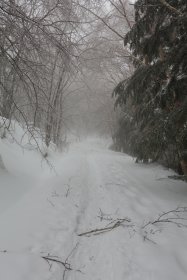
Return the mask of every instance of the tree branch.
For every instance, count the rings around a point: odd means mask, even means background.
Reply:
[[[172,12],[173,12],[179,15],[182,15],[182,13],[178,10],[172,6],[168,3],[166,2],[168,1],[162,0],[159,1]]]

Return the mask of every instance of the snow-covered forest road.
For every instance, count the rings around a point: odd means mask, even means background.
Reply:
[[[45,171],[35,185],[27,191],[14,203],[0,214],[0,280],[59,280],[63,279],[78,280],[185,280],[187,276],[187,245],[186,240],[187,230],[184,226],[178,227],[177,225],[186,224],[187,213],[183,207],[187,207],[187,185],[183,182],[166,178],[173,173],[157,165],[150,165],[136,164],[132,158],[126,155],[108,150],[104,142],[97,139],[91,139],[81,143],[77,143],[71,146],[69,152],[63,154],[54,163],[55,171],[49,172]],[[177,213],[172,211],[159,219],[163,221],[146,225],[147,223],[156,221],[161,213],[177,209]],[[64,265],[57,262],[62,261]]]

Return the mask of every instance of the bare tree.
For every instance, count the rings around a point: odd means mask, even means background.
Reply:
[[[1,75],[0,82],[0,113],[2,117],[9,118],[13,117],[24,123],[36,125],[40,127],[46,134],[46,143],[48,146],[51,139],[51,131],[53,125],[53,131],[56,130],[56,135],[52,138],[55,140],[60,130],[60,119],[62,119],[62,112],[61,107],[63,92],[69,78],[71,61],[74,52],[73,32],[74,34],[77,24],[77,20],[73,10],[72,3],[68,0],[63,1],[59,0],[47,1],[40,0],[38,1],[28,0],[30,1],[3,0],[0,4],[0,31],[1,35],[0,44],[0,58],[1,62],[0,71]],[[44,113],[45,117],[41,117]]]

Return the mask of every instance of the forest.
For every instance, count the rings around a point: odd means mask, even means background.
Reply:
[[[110,134],[114,142],[111,148],[133,155],[138,161],[149,162],[157,161],[176,170],[181,174],[186,173],[187,149],[187,102],[186,96],[187,86],[187,21],[186,17],[187,7],[186,1],[138,1],[134,2],[113,0],[103,1],[81,1],[75,0],[55,1],[25,1],[7,0],[0,3],[1,60],[0,69],[0,93],[1,137],[5,137],[6,131],[10,129],[10,123],[13,118],[24,125],[38,146],[34,131],[39,129],[46,145],[49,146],[51,142],[61,149],[66,144],[67,134],[71,131],[80,138],[95,131],[101,135]]]
[[[136,1],[134,6],[135,10],[135,24],[125,36],[124,45],[128,45],[132,52],[135,71],[127,79],[123,79],[116,87],[113,94],[116,99],[115,105],[120,107],[123,113],[119,121],[119,126],[115,134],[116,147],[136,156],[138,161],[158,161],[176,170],[181,174],[186,174],[187,146],[187,39],[187,5],[186,1]]]
[[[124,7],[121,1],[121,8],[109,1],[72,1],[68,0],[40,1],[20,1],[8,0],[1,1],[0,8],[1,55],[0,106],[0,113],[4,120],[15,120],[24,125],[34,139],[34,130],[40,130],[44,141],[47,147],[52,142],[60,148],[66,140],[67,134],[70,131],[80,136],[95,130],[102,134],[112,133],[115,120],[115,116],[111,94],[113,87],[126,75],[126,53],[123,49],[122,41],[126,23],[126,15],[122,16]],[[3,121],[1,129],[2,135],[6,134],[6,130],[9,130],[9,121]]]
[[[187,275],[187,184],[187,0],[0,0],[0,280],[177,280],[187,280]]]

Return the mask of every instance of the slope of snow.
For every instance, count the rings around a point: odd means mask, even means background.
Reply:
[[[25,153],[21,162],[30,160],[28,167],[35,171],[28,175],[26,166],[23,173],[16,171],[20,186],[15,189],[24,188],[24,195],[17,194],[16,203],[12,203],[14,199],[9,197],[8,206],[0,212],[0,279],[7,280],[23,280],[27,279],[38,280],[56,280],[60,279],[81,280],[124,280],[167,280],[185,280],[187,276],[187,245],[186,241],[187,229],[183,226],[179,228],[173,223],[158,223],[142,228],[147,222],[156,220],[160,213],[182,207],[186,207],[187,189],[186,183],[166,178],[173,173],[156,165],[140,165],[135,163],[131,157],[120,153],[113,152],[107,149],[106,141],[95,138],[79,143],[72,144],[68,153],[51,157],[51,162],[55,168],[50,171],[48,167],[40,165],[36,155]],[[129,220],[116,228],[98,235],[91,234],[78,236],[82,233],[110,226],[115,221],[126,218]],[[43,256],[69,263],[72,270],[64,269],[64,266],[58,263],[44,260]],[[7,187],[11,190],[10,186],[13,182],[12,174],[7,180]],[[184,220],[179,220],[186,224],[186,213],[180,214]],[[35,162],[34,169],[30,166],[31,162]],[[11,169],[13,174],[15,161]],[[4,195],[1,189],[1,201]],[[169,217],[175,218],[171,212]]]
[[[8,131],[1,126],[6,122],[6,126],[9,126],[9,120],[0,117],[0,134],[5,136],[0,138],[0,158],[2,162],[1,164],[5,168],[0,168],[0,213],[1,213],[15,203],[24,195],[29,191],[35,186],[45,170],[50,170],[47,163],[43,158],[41,152],[45,153],[47,149],[43,143],[42,138],[41,140],[40,132],[36,130],[31,132],[31,127],[30,129],[30,133],[16,121],[11,121],[11,123]],[[52,147],[48,148],[48,152],[52,154]]]

